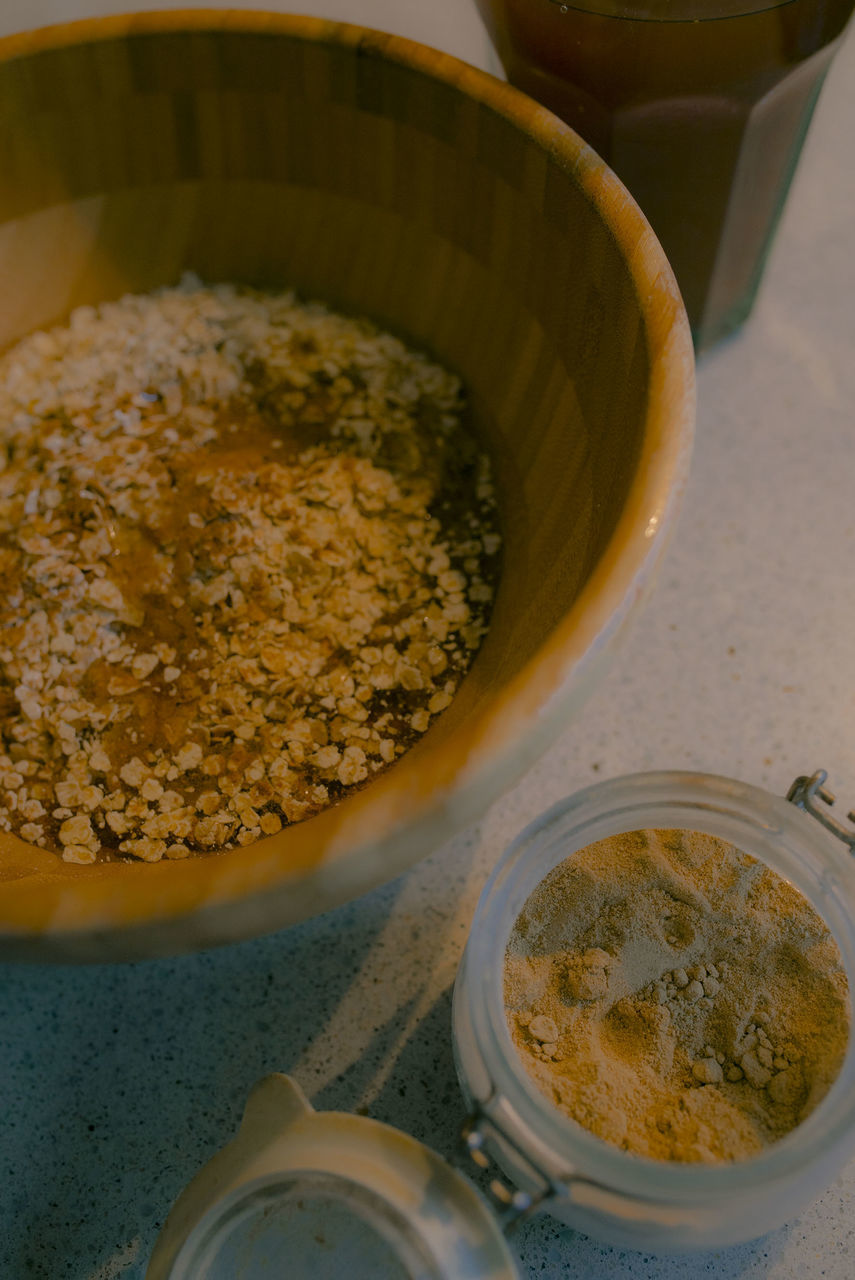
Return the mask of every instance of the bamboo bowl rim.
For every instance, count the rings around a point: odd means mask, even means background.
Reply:
[[[537,653],[465,729],[463,763],[447,770],[433,758],[429,786],[423,764],[428,748],[408,752],[393,769],[343,804],[256,844],[217,855],[150,864],[114,863],[75,867],[0,833],[0,951],[52,959],[50,941],[62,940],[121,935],[128,956],[178,951],[266,932],[341,903],[398,874],[478,816],[529,767],[556,736],[602,664],[658,561],[687,476],[695,409],[694,358],[691,335],[670,265],[638,206],[606,164],[569,127],[518,90],[459,59],[413,41],[357,25],[313,17],[256,11],[193,9],[109,16],[53,26],[0,38],[0,63],[66,47],[152,34],[206,32],[268,35],[339,46],[378,57],[450,86],[512,123],[575,180],[596,216],[605,222],[631,272],[648,351],[650,371],[640,455],[612,536],[576,598]],[[283,908],[286,895],[296,902],[311,899],[311,909]],[[145,937],[162,929],[164,940],[152,947]]]

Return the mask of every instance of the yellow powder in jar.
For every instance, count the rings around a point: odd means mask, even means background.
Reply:
[[[802,1122],[825,1096],[841,1067],[848,1043],[850,1012],[848,984],[840,953],[826,925],[800,892],[760,861],[711,835],[685,830],[647,830],[609,837],[570,856],[539,884],[516,921],[505,955],[504,996],[509,1029],[526,1069],[539,1089],[565,1114],[601,1138],[625,1150],[654,1159],[707,1163],[741,1160],[758,1154]]]

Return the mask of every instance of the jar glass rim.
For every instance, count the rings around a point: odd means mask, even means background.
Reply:
[[[312,1252],[317,1243],[319,1260],[334,1247],[332,1239],[320,1240],[299,1218],[320,1213],[332,1234],[346,1230],[351,1250],[355,1231],[358,1239],[357,1256],[362,1260],[361,1250],[372,1249],[378,1256],[374,1264],[418,1280],[441,1280],[441,1271],[410,1222],[390,1201],[356,1180],[332,1171],[308,1168],[272,1170],[230,1190],[224,1197],[215,1200],[188,1233],[172,1263],[168,1280],[192,1280],[196,1277],[227,1275],[234,1265],[236,1255],[251,1275],[257,1265],[261,1276],[267,1275],[266,1259],[295,1247]],[[345,1227],[335,1220],[339,1213],[349,1219]],[[297,1205],[299,1213],[289,1213]]]
[[[797,1176],[808,1162],[820,1158],[855,1130],[855,1038],[852,1027],[842,1068],[827,1094],[807,1119],[761,1154],[741,1161],[716,1165],[658,1160],[630,1153],[602,1140],[560,1112],[533,1083],[511,1038],[504,1012],[503,983],[504,952],[511,929],[528,895],[550,870],[571,854],[610,834],[660,827],[701,830],[724,839],[765,862],[802,892],[826,923],[840,950],[850,987],[850,1019],[855,988],[855,866],[852,859],[818,823],[782,797],[730,778],[710,774],[663,771],[627,775],[594,784],[557,803],[527,826],[505,850],[479,898],[467,946],[482,998],[472,1002],[470,1014],[498,1095],[508,1101],[512,1113],[540,1144],[568,1165],[568,1178],[575,1172],[637,1195],[639,1175],[643,1173],[646,1199],[665,1196],[676,1201],[689,1201]]]

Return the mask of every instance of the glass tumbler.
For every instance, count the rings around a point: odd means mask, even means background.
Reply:
[[[749,314],[822,82],[853,10],[853,0],[577,0],[478,0],[509,80],[564,119],[606,160],[641,205],[670,260],[682,292],[698,351],[737,329]]]

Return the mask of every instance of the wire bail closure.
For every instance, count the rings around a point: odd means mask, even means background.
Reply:
[[[490,1193],[499,1206],[502,1230],[508,1235],[552,1201],[565,1195],[566,1191],[533,1162],[526,1152],[490,1117],[487,1109],[489,1103],[482,1105],[476,1102],[462,1130],[463,1141],[470,1157],[479,1169],[490,1172],[493,1162],[486,1148],[488,1136],[484,1129],[489,1126],[495,1139],[511,1147],[516,1155],[524,1164],[532,1180],[538,1187],[537,1193],[531,1194],[497,1177],[493,1177],[488,1185]]]
[[[812,816],[846,845],[851,853],[855,854],[855,829],[846,826],[828,811],[835,802],[835,797],[831,790],[824,785],[828,776],[825,770],[819,769],[809,776],[805,775],[796,778],[789,790],[786,798],[798,807]],[[850,810],[847,815],[848,822],[855,823],[855,810]]]

